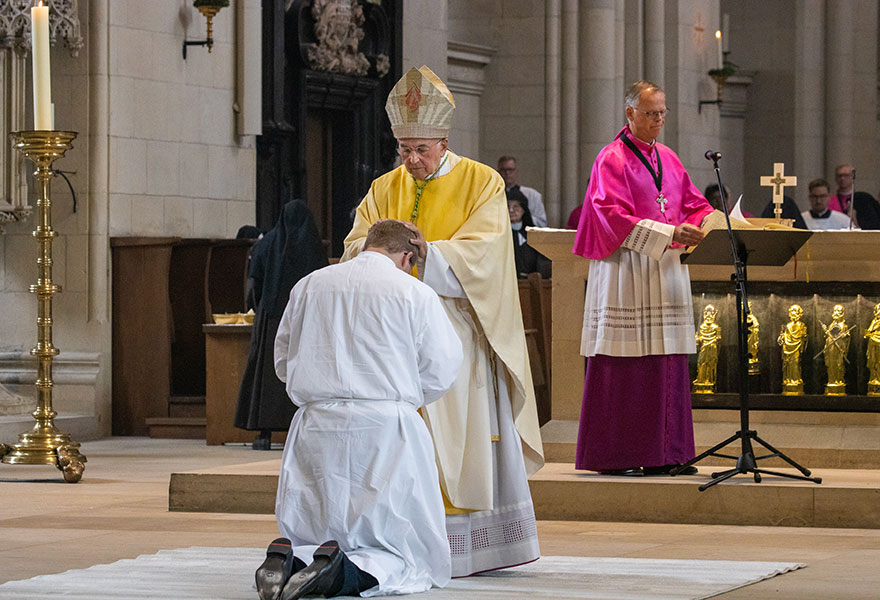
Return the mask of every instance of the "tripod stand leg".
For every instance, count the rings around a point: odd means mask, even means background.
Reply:
[[[757,469],[753,472],[755,472],[756,476],[760,473],[781,477],[804,481],[810,481],[819,484],[823,481],[821,477],[807,477],[798,475],[766,470],[764,469]]]
[[[798,470],[805,476],[808,477],[811,475],[811,471],[800,465],[780,451],[763,440],[755,434],[753,436],[756,441]]]
[[[719,474],[719,476],[714,478],[710,481],[698,487],[698,490],[702,492],[709,488],[730,478],[734,476],[739,473],[738,469],[734,469],[729,471]]]
[[[683,470],[690,466],[711,455],[714,455],[715,452],[739,438],[739,434],[734,434],[727,439],[719,443],[683,464],[670,471],[670,475],[674,476]]]
[[[739,469],[735,468],[719,472],[715,472],[711,473],[711,478],[714,479],[725,476],[729,473],[733,472],[734,473],[738,473]]]

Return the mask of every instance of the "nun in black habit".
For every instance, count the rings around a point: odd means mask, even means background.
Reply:
[[[295,199],[285,204],[277,224],[256,243],[252,251],[248,277],[249,286],[253,291],[255,316],[248,361],[241,384],[234,426],[242,429],[260,431],[253,444],[254,449],[270,449],[271,431],[286,431],[296,408],[287,395],[284,384],[277,378],[274,367],[274,343],[280,321],[292,288],[301,278],[315,270],[328,265],[327,254],[310,212],[303,200]]]

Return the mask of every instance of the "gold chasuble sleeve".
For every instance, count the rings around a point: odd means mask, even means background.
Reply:
[[[437,455],[443,491],[454,507],[469,510],[493,509],[492,444],[494,409],[478,401],[488,397],[485,386],[499,387],[487,378],[492,362],[479,348],[487,344],[500,360],[495,376],[505,378],[513,420],[520,438],[527,474],[531,475],[543,465],[543,454],[518,292],[509,219],[503,181],[498,173],[486,165],[450,154],[452,170],[425,185],[416,224],[427,240],[443,255],[465,292],[467,300],[440,297],[465,347],[466,360],[455,386],[445,397],[425,408]],[[345,241],[343,260],[353,258],[362,248],[369,227],[379,219],[388,218],[410,221],[415,198],[415,183],[402,165],[374,181],[369,192],[358,207],[353,228]]]

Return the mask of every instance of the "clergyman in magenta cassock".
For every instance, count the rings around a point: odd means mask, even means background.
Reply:
[[[693,311],[688,268],[679,261],[684,246],[698,244],[704,235],[698,225],[714,210],[694,185],[675,152],[656,141],[666,119],[665,95],[659,87],[648,82],[636,82],[627,95],[627,125],[595,158],[572,252],[591,259],[586,293],[581,353],[588,357],[575,468],[617,474],[668,473],[672,465],[684,463],[694,457],[688,354],[695,352]]]

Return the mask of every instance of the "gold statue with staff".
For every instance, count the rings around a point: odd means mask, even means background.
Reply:
[[[703,320],[695,334],[696,343],[699,350],[697,365],[697,376],[693,383],[695,387],[695,393],[713,393],[716,382],[718,351],[718,345],[721,340],[721,327],[716,323],[717,309],[711,304],[705,307],[703,313]]]
[[[758,355],[759,351],[759,338],[760,324],[752,309],[751,301],[748,301],[748,308],[747,324],[748,332],[747,336],[748,360],[748,373],[751,375],[760,374],[760,367]]]
[[[874,306],[873,312],[874,317],[864,335],[867,340],[867,348],[866,352],[867,366],[869,371],[868,392],[868,396],[880,396],[880,302]]]
[[[837,304],[832,308],[832,321],[828,326],[820,322],[825,334],[825,344],[819,354],[823,354],[827,372],[827,382],[825,388],[825,395],[834,396],[840,396],[845,395],[845,368],[844,364],[849,362],[847,356],[850,343],[850,332],[855,326],[847,328],[845,320],[845,310],[843,305]]]
[[[792,304],[788,310],[790,321],[784,325],[777,339],[777,343],[782,347],[783,381],[783,395],[801,395],[803,391],[803,382],[800,361],[801,355],[806,346],[807,338],[807,329],[805,324],[800,320],[803,315],[803,310],[798,304]]]

